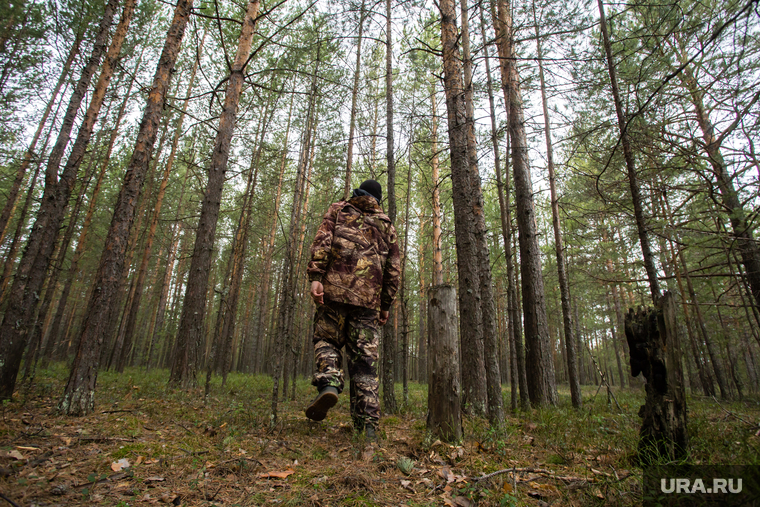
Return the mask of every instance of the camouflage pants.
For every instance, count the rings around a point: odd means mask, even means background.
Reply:
[[[314,335],[313,339],[315,350],[316,372],[313,376],[312,382],[319,390],[331,385],[342,392],[344,385],[341,350],[345,345],[350,381],[350,395],[351,415],[356,429],[362,430],[369,425],[376,427],[380,416],[379,398],[378,394],[379,386],[377,371],[379,335],[377,310],[342,304],[331,303],[318,306],[314,321]]]

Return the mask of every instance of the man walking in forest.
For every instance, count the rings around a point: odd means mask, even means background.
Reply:
[[[378,394],[379,386],[377,368],[380,327],[386,323],[400,282],[400,257],[395,228],[380,206],[382,187],[376,180],[367,180],[357,189],[349,200],[333,203],[326,213],[311,248],[311,260],[307,269],[311,286],[311,296],[317,305],[313,339],[315,350],[316,370],[312,382],[319,390],[318,396],[305,410],[306,417],[315,421],[321,421],[336,403],[344,385],[341,348],[346,347],[350,380],[350,405],[354,428],[357,433],[365,432],[368,440],[375,440],[380,411]]]

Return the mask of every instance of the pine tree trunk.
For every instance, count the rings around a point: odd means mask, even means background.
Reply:
[[[683,276],[686,280],[687,287],[689,296],[692,302],[697,323],[697,327],[701,333],[703,341],[707,349],[713,367],[713,371],[720,391],[721,399],[728,400],[731,396],[728,390],[728,385],[722,365],[718,347],[715,344],[713,339],[708,332],[705,323],[688,269],[682,250],[678,249],[678,254],[683,270]]]
[[[143,50],[132,73],[132,78],[117,113],[115,123],[112,129],[106,153],[101,163],[96,183],[89,198],[89,205],[77,241],[77,245],[70,264],[68,277],[63,289],[57,309],[51,325],[50,336],[47,342],[48,346],[43,354],[44,366],[52,355],[54,343],[65,338],[61,333],[61,326],[64,321],[65,312],[71,290],[74,283],[79,277],[79,262],[85,250],[87,237],[91,224],[93,215],[97,207],[100,190],[118,136],[121,122],[125,114],[126,106],[130,98],[131,92],[142,61]]]
[[[535,214],[532,184],[528,156],[528,149],[518,71],[516,67],[513,44],[512,21],[506,0],[499,0],[496,28],[503,83],[509,111],[509,131],[511,143],[520,252],[521,274],[526,347],[526,372],[530,401],[534,406],[553,405],[557,404],[557,397],[552,350],[549,338],[538,234]]]
[[[68,199],[70,188],[75,179],[78,162],[73,151],[69,158],[71,162],[69,171],[64,171],[59,180],[59,167],[70,138],[76,116],[92,77],[99,65],[106,48],[110,26],[117,6],[117,0],[109,0],[100,24],[91,56],[81,74],[75,90],[72,94],[56,143],[49,157],[46,170],[45,189],[39,211],[17,270],[8,298],[9,302],[0,329],[0,399],[10,399],[13,393],[23,353],[33,321],[48,268]],[[99,107],[94,97],[88,112]],[[79,129],[83,135],[87,129],[84,123]],[[85,117],[94,123],[94,119],[89,114]],[[101,75],[108,74],[105,65]],[[85,151],[82,145],[81,154]]]
[[[429,367],[430,377],[428,388],[428,411],[427,424],[428,430],[445,441],[456,442],[461,440],[463,431],[461,418],[459,349],[456,328],[457,323],[456,296],[454,287],[447,285],[436,285],[429,289],[429,318],[428,323],[430,351]],[[442,1],[441,10],[445,8]]]
[[[438,121],[437,104],[436,81],[431,81],[430,89],[432,111],[431,118],[431,173],[433,190],[432,191],[432,199],[433,213],[432,217],[433,233],[433,276],[432,285],[439,285],[443,284],[442,245],[441,213],[440,198],[440,174],[438,148]]]
[[[278,421],[278,403],[280,379],[283,373],[283,365],[285,353],[292,345],[291,326],[296,301],[297,261],[297,241],[301,218],[303,189],[313,140],[313,125],[316,120],[317,82],[320,64],[321,42],[317,48],[317,55],[313,73],[306,121],[303,134],[295,183],[289,226],[284,255],[276,334],[274,338],[274,353],[272,357],[273,367],[273,385],[270,424],[272,428]]]
[[[441,37],[443,53],[444,85],[447,111],[455,224],[455,237],[459,283],[460,339],[462,343],[462,388],[461,401],[464,407],[478,414],[485,414],[486,397],[484,369],[482,315],[480,310],[478,265],[476,251],[476,241],[471,231],[472,181],[470,174],[470,153],[468,143],[468,128],[473,127],[468,122],[457,26],[454,0],[444,0],[439,5],[441,16]],[[474,348],[480,345],[479,353]]]
[[[697,121],[703,136],[705,150],[712,168],[716,183],[721,194],[723,207],[729,218],[745,270],[746,277],[754,299],[754,304],[760,309],[760,249],[753,237],[751,223],[746,217],[746,213],[734,185],[732,177],[729,173],[721,151],[721,145],[725,134],[718,136],[710,119],[709,114],[705,108],[703,98],[704,94],[700,89],[690,67],[686,67],[680,75],[685,88],[689,91],[695,110]]]
[[[26,196],[16,224],[14,234],[7,251],[3,265],[2,280],[0,283],[0,306],[2,305],[1,301],[7,300],[10,282],[15,264],[19,246],[21,245],[26,226],[28,212],[33,202],[36,198],[35,191],[43,160],[40,156],[35,165],[34,173],[30,180],[29,187],[26,192]],[[46,152],[50,137],[54,128],[60,107],[60,103],[48,130],[43,148],[39,152],[43,154]]]
[[[159,186],[153,211],[144,244],[140,265],[137,271],[135,285],[130,304],[125,310],[126,316],[126,321],[124,333],[124,340],[119,357],[116,363],[116,371],[122,373],[127,364],[128,354],[134,341],[135,329],[149,263],[152,257],[152,249],[169,178],[172,172],[182,132],[182,128],[188,105],[190,96],[194,87],[198,64],[198,59],[196,58],[191,72],[183,106],[176,123],[170,151]],[[205,37],[205,32],[198,51],[202,50]]]
[[[427,286],[425,278],[425,243],[422,241],[418,241],[419,275],[419,285],[420,289],[419,298],[418,329],[416,363],[416,374],[415,378],[421,383],[427,383],[428,379],[427,364],[427,350],[428,352],[427,340],[426,317],[427,301],[426,294]],[[420,215],[420,223],[419,238],[425,238],[425,222]]]
[[[476,264],[475,269],[478,278],[475,283],[473,296],[478,306],[478,333],[460,335],[463,363],[472,365],[474,369],[466,371],[462,378],[465,406],[471,409],[473,414],[487,416],[489,408],[489,398],[494,399],[489,388],[494,389],[493,378],[486,376],[486,335],[493,331],[488,327],[486,315],[493,317],[493,307],[486,302],[484,291],[490,288],[490,284],[484,283],[483,276],[490,275],[490,262],[487,273],[483,272],[482,254],[484,226],[480,223],[483,217],[482,196],[480,188],[480,180],[477,163],[477,154],[474,124],[474,107],[472,95],[472,60],[469,41],[469,16],[466,0],[460,0],[460,14],[461,26],[460,35],[462,50],[462,67],[464,83],[464,97],[466,121],[467,159],[467,176],[469,180],[467,191],[468,205],[463,209],[468,216],[467,221],[473,243],[473,260]],[[490,343],[487,350],[495,350]],[[492,334],[489,338],[493,340]]]
[[[81,190],[77,195],[75,205],[70,214],[68,223],[62,239],[57,248],[57,252],[54,256],[55,260],[52,266],[51,274],[45,284],[44,296],[34,320],[27,350],[23,378],[33,375],[33,371],[36,366],[39,352],[45,340],[45,336],[49,334],[49,327],[52,316],[48,313],[58,288],[60,276],[63,270],[63,265],[74,233],[84,197],[92,177],[94,161],[91,160],[90,166],[87,170]]]
[[[127,243],[138,197],[149,163],[171,76],[192,5],[192,0],[179,0],[166,39],[150,91],[137,136],[137,141],[114,208],[113,218],[104,243],[104,248],[93,284],[94,288],[86,310],[77,352],[68,382],[58,406],[59,410],[69,415],[82,415],[90,413],[94,407],[94,394],[98,371],[100,350],[109,328],[113,315],[112,298],[119,292]]]
[[[396,220],[395,179],[394,136],[393,113],[393,78],[392,55],[392,19],[391,0],[386,0],[386,88],[385,92],[386,104],[386,138],[387,182],[387,202],[386,211],[393,224]],[[396,354],[396,336],[395,331],[396,307],[395,303],[390,310],[390,318],[382,330],[382,376],[381,383],[383,387],[382,396],[384,414],[395,414],[398,410],[395,397],[394,380],[394,370]]]
[[[507,296],[508,330],[507,329],[510,352],[511,375],[511,408],[513,412],[517,410],[517,387],[519,387],[520,406],[526,411],[530,404],[527,387],[527,379],[525,371],[525,358],[522,343],[522,329],[519,305],[517,297],[512,245],[511,211],[509,205],[509,197],[510,193],[508,164],[505,164],[505,178],[502,180],[501,165],[497,164],[495,168],[500,214],[500,222],[507,266],[507,277],[508,281]]]
[[[631,148],[627,130],[628,125],[623,108],[617,81],[615,66],[603,3],[603,0],[597,0],[600,16],[600,26],[603,38],[604,49],[607,57],[607,63],[613,97],[618,123],[620,138],[627,170],[628,178],[637,229],[645,269],[648,278],[652,299],[655,305],[661,295],[654,259],[649,242],[647,224],[635,167],[634,155]]]
[[[148,220],[151,211],[149,199],[154,195],[153,186],[156,180],[155,176],[168,133],[169,127],[169,116],[164,114],[160,128],[161,132],[157,149],[144,179],[148,186],[138,194],[137,205],[137,217],[131,229],[127,244],[125,260],[123,264],[122,283],[119,291],[111,303],[112,307],[116,313],[112,323],[112,328],[106,332],[104,343],[107,345],[102,349],[101,362],[105,368],[110,369],[115,367],[125,351],[125,345],[127,321],[137,287],[137,265],[132,269],[134,259],[137,254],[138,246],[147,235],[149,223],[143,226],[143,222]],[[179,88],[175,88],[175,95]]]
[[[573,331],[572,314],[570,304],[570,293],[560,221],[555,169],[554,168],[552,139],[543,63],[543,53],[539,28],[536,12],[535,0],[533,0],[532,5],[536,39],[539,74],[547,154],[547,168],[549,177],[553,227],[558,276],[560,291],[565,341],[567,369],[573,407],[578,408],[582,407],[582,399],[578,374],[578,362]]]
[[[492,352],[486,354],[486,363],[488,383],[489,417],[492,423],[500,424],[503,420],[503,404],[501,396],[501,380],[503,376],[500,372],[505,367],[499,364],[501,359],[501,354],[497,355]],[[488,45],[484,46],[486,67],[487,88],[489,100],[491,123],[491,137],[494,153],[494,167],[502,167],[498,145],[498,136],[496,124],[495,102],[494,98],[488,50]],[[485,349],[491,351],[503,349],[499,335],[496,319],[498,312],[493,315],[493,325],[489,333],[488,313],[484,313],[484,323],[486,332],[485,339]],[[489,296],[493,300],[492,284],[490,278],[490,260],[486,268],[481,258],[481,284],[486,283],[484,287],[484,305]],[[484,8],[481,3],[480,8],[481,34],[486,41]],[[487,280],[483,279],[484,268],[487,269]],[[498,405],[493,404],[496,395],[498,395]],[[493,369],[494,363],[498,369]],[[485,252],[487,256],[487,243]],[[496,306],[493,301],[491,306]],[[480,245],[482,250],[484,245]]]
[[[351,113],[350,117],[348,142],[346,171],[344,189],[344,201],[349,199],[352,187],[351,183],[353,156],[353,152],[355,128],[357,108],[357,99],[360,81],[361,71],[361,53],[366,12],[366,0],[362,0],[360,11],[360,18],[359,22],[354,77],[352,92]]]
[[[8,224],[16,205],[19,192],[23,184],[23,181],[29,166],[35,156],[35,150],[53,107],[56,103],[58,96],[63,85],[71,71],[71,66],[75,57],[79,52],[82,39],[82,35],[78,32],[62,68],[61,73],[48,102],[42,116],[31,142],[17,171],[16,177],[8,194],[7,200],[5,205],[0,213],[0,244],[2,244],[8,232]]]
[[[259,372],[259,366],[262,355],[263,348],[261,344],[269,328],[265,325],[269,308],[269,301],[271,274],[273,269],[272,260],[274,254],[278,219],[278,212],[281,202],[283,181],[287,164],[288,143],[290,135],[294,94],[291,94],[291,99],[280,164],[279,174],[268,238],[264,247],[264,254],[261,265],[262,277],[260,285],[262,289],[257,292],[254,307],[254,319],[256,323],[249,341],[247,356],[248,360],[243,362],[249,365],[249,372]]]
[[[470,209],[472,230],[475,241],[475,251],[479,282],[478,284],[481,314],[482,344],[477,344],[476,351],[482,354],[483,372],[485,387],[484,409],[492,425],[501,425],[504,417],[500,378],[498,353],[499,347],[496,320],[496,309],[493,294],[493,287],[482,191],[478,165],[474,113],[472,74],[472,58],[470,52],[469,19],[467,0],[460,0],[462,24],[462,44],[464,63],[465,102],[466,106],[469,177],[471,181],[471,195],[472,205]]]
[[[173,362],[169,383],[186,388],[195,384],[196,371],[200,366],[200,358],[196,358],[191,352],[191,344],[201,339],[206,309],[206,297],[214,247],[215,235],[231,142],[236,120],[236,116],[245,76],[244,71],[249,57],[260,4],[259,0],[250,0],[248,6],[239,38],[237,51],[230,74],[225,93],[225,99],[210,163],[208,181],[202,204],[179,327],[178,334],[178,346]]]

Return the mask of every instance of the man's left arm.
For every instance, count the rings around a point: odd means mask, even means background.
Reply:
[[[400,252],[395,229],[391,224],[390,228],[388,242],[389,252],[385,263],[383,277],[383,283],[381,293],[381,324],[384,324],[387,319],[388,313],[393,303],[400,284],[401,271],[400,258]]]

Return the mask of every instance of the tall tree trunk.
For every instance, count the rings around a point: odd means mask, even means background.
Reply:
[[[386,138],[387,182],[387,212],[391,222],[396,223],[395,178],[394,137],[393,112],[393,77],[392,54],[392,19],[391,0],[386,0],[386,73],[385,80],[386,88],[385,92],[386,104]],[[385,414],[395,414],[398,410],[395,397],[394,382],[394,366],[396,354],[396,342],[395,325],[397,305],[394,304],[390,311],[391,315],[387,323],[382,329],[382,377],[381,382],[383,386],[382,399]]]
[[[126,106],[130,98],[132,88],[141,65],[144,51],[141,52],[131,77],[130,82],[116,116],[115,124],[112,128],[108,146],[104,157],[100,164],[100,168],[96,182],[91,194],[87,211],[77,241],[77,245],[70,264],[68,277],[60,298],[56,313],[51,324],[50,335],[43,356],[43,366],[50,359],[55,342],[66,338],[61,333],[61,326],[64,321],[65,312],[72,286],[80,277],[79,262],[85,251],[87,237],[91,224],[93,215],[97,207],[100,190],[119,132],[119,128],[125,114]]]
[[[520,252],[521,274],[526,347],[526,372],[530,401],[534,406],[554,405],[558,402],[551,345],[549,341],[548,326],[535,212],[522,101],[513,45],[512,18],[506,0],[499,0],[496,28],[503,84],[509,111],[509,131],[511,143]]]
[[[559,214],[559,208],[556,184],[556,177],[553,158],[553,149],[547,96],[543,62],[543,52],[536,10],[535,0],[533,0],[532,5],[536,39],[539,74],[547,154],[547,168],[549,177],[554,238],[563,321],[566,351],[566,358],[571,397],[573,407],[578,408],[582,407],[582,399],[578,374],[578,363],[573,332],[572,314],[570,304],[570,293]],[[615,349],[617,352],[617,346],[615,341]]]
[[[262,277],[260,285],[262,289],[257,292],[254,307],[254,320],[256,324],[253,328],[253,332],[250,338],[247,356],[249,360],[244,362],[249,365],[250,372],[258,372],[263,350],[261,344],[267,333],[266,319],[269,308],[271,275],[273,269],[272,260],[275,250],[278,219],[278,212],[281,202],[283,181],[287,164],[287,158],[294,100],[295,94],[291,94],[291,100],[280,163],[279,174],[276,191],[268,238],[264,247],[264,254],[261,263]]]
[[[360,11],[356,55],[356,60],[352,93],[351,111],[348,142],[346,170],[344,189],[344,200],[348,200],[352,188],[351,183],[355,127],[357,108],[357,101],[361,72],[361,51],[363,38],[364,24],[366,13],[366,0],[362,0]]]
[[[478,164],[475,128],[472,75],[472,58],[470,52],[469,19],[467,0],[460,0],[460,6],[462,22],[462,40],[465,100],[467,120],[467,136],[469,176],[471,180],[471,196],[472,204],[469,208],[471,225],[475,244],[475,251],[479,283],[482,337],[482,344],[477,344],[476,351],[483,355],[483,375],[485,379],[485,390],[484,409],[492,425],[500,425],[504,418],[499,368],[498,353],[499,347],[496,320],[496,309],[493,294],[493,287],[483,200]]]
[[[722,134],[717,135],[704,104],[704,93],[700,88],[691,68],[687,66],[680,74],[683,84],[690,94],[695,111],[696,118],[704,140],[704,149],[707,154],[718,188],[721,194],[724,211],[729,218],[745,270],[747,280],[753,296],[755,305],[760,309],[760,251],[753,237],[751,224],[741,203],[721,151],[721,145],[724,139],[733,127],[729,127]],[[682,54],[681,59],[687,58]]]
[[[255,155],[253,156],[251,170],[253,174],[244,208],[237,228],[241,231],[236,236],[236,240],[233,244],[233,256],[234,262],[230,278],[227,302],[224,309],[224,317],[221,335],[223,345],[221,350],[224,354],[218,364],[223,377],[222,385],[224,386],[230,369],[230,363],[232,356],[232,341],[235,330],[235,323],[238,307],[238,301],[242,283],[247,250],[249,241],[248,237],[253,209],[252,209],[254,194],[257,184],[260,158],[269,124],[276,109],[276,103],[271,105],[272,114],[263,113],[266,119],[261,127],[261,132]]]
[[[425,241],[418,241],[418,259],[419,285],[420,289],[419,298],[418,329],[417,345],[416,364],[416,379],[422,383],[427,383],[428,379],[427,368],[427,351],[428,351],[426,322],[427,316],[427,293],[428,287],[425,277]],[[420,218],[419,238],[425,238],[425,222],[420,213]]]
[[[203,324],[205,316],[206,296],[222,193],[232,137],[236,121],[236,116],[245,76],[244,71],[249,57],[260,4],[259,0],[250,0],[248,5],[238,42],[238,46],[225,92],[225,100],[210,163],[208,182],[202,204],[178,332],[178,347],[173,361],[169,383],[187,388],[194,384],[196,371],[200,364],[200,358],[193,357],[191,344],[200,340],[203,335]]]
[[[172,173],[182,132],[182,128],[190,98],[195,82],[199,59],[195,58],[191,72],[183,105],[174,127],[174,134],[169,155],[166,161],[165,166],[159,186],[153,211],[144,244],[140,265],[137,271],[134,290],[129,306],[125,308],[126,320],[124,335],[124,340],[116,366],[116,371],[122,373],[126,365],[128,354],[134,341],[135,329],[149,263],[152,257],[152,249],[169,178]],[[202,50],[206,35],[204,31],[198,52]]]
[[[433,278],[432,285],[439,285],[443,284],[442,245],[441,213],[440,198],[440,175],[438,145],[438,123],[437,102],[436,81],[431,79],[430,91],[432,111],[431,120],[431,173],[433,189],[432,194],[432,200],[433,212],[432,216],[433,234]],[[426,301],[428,296],[424,296]]]
[[[689,308],[686,300],[682,277],[682,269],[678,267],[678,249],[673,238],[674,234],[669,231],[674,228],[673,217],[667,199],[662,199],[660,203],[664,214],[668,221],[669,228],[666,232],[670,254],[670,263],[673,267],[676,279],[679,294],[681,295],[681,304],[693,358],[698,374],[703,391],[704,396],[714,396],[715,390],[712,379],[702,358],[701,346],[697,346],[697,340],[693,328]],[[617,291],[612,293],[615,298],[616,311],[619,311],[619,304],[617,300]]]
[[[402,312],[401,369],[403,392],[403,403],[406,408],[409,404],[409,391],[408,387],[409,371],[408,365],[409,351],[409,319],[408,302],[406,296],[406,264],[409,248],[409,220],[411,185],[412,149],[414,139],[412,136],[409,141],[410,145],[409,152],[409,160],[407,176],[406,201],[405,206],[404,233],[404,241],[402,253],[401,280],[401,284],[399,290],[399,298]],[[416,116],[416,113],[413,102],[412,109],[412,117]],[[409,132],[413,132],[412,124]]]
[[[8,223],[15,209],[19,192],[23,184],[24,179],[29,166],[35,156],[35,150],[53,107],[56,103],[60,91],[67,78],[71,72],[71,66],[80,49],[82,38],[82,33],[77,33],[63,66],[58,80],[53,90],[31,142],[17,171],[16,177],[8,194],[7,200],[0,215],[0,244],[2,244],[8,232]]]
[[[628,124],[624,112],[616,75],[616,71],[603,3],[603,0],[597,0],[600,16],[600,24],[603,40],[603,44],[607,59],[608,71],[618,123],[620,138],[627,170],[636,225],[645,269],[648,279],[653,302],[656,306],[661,294],[654,260],[649,241],[647,225],[635,165],[634,156],[630,143],[628,132]]]
[[[719,349],[715,344],[713,339],[707,330],[692,281],[688,269],[683,251],[679,248],[678,255],[683,271],[683,276],[686,280],[688,292],[693,306],[697,322],[697,326],[702,336],[703,341],[707,349],[711,361],[722,399],[726,400],[731,399],[725,374],[722,364]]]
[[[59,410],[69,415],[82,415],[90,413],[94,407],[94,393],[102,344],[112,328],[112,298],[119,292],[128,238],[135,213],[135,208],[156,139],[157,129],[163,110],[170,79],[177,57],[192,4],[192,0],[179,0],[166,39],[159,61],[138,132],[136,144],[115,205],[113,216],[104,244],[104,248],[93,284],[93,290],[86,310],[77,352],[68,382],[58,406]]]
[[[512,239],[511,210],[509,203],[510,198],[509,173],[509,167],[508,162],[505,166],[505,176],[502,180],[501,168],[500,164],[495,165],[495,169],[500,213],[500,222],[507,266],[507,287],[508,339],[510,351],[511,376],[511,409],[516,412],[517,406],[517,387],[519,386],[520,405],[523,410],[528,410],[530,403],[528,393],[522,337],[522,325],[516,287],[516,279],[513,260]],[[509,152],[509,139],[507,135],[507,155]]]
[[[42,157],[37,158],[33,175],[30,180],[28,189],[15,228],[14,235],[9,245],[5,259],[3,263],[2,279],[0,282],[0,306],[2,305],[2,301],[6,301],[8,296],[7,292],[15,265],[16,257],[26,231],[25,231],[28,213],[33,201],[36,199],[35,193],[35,189],[43,161]],[[57,117],[62,104],[59,103],[50,126],[45,137],[45,142],[39,153],[43,154],[46,152],[50,139],[52,133],[55,127]]]
[[[74,183],[79,160],[75,156],[83,156],[86,143],[75,153],[73,148],[65,169],[59,180],[59,167],[70,138],[76,116],[92,77],[99,65],[106,48],[110,26],[118,4],[116,0],[109,0],[100,24],[91,56],[81,75],[72,95],[55,145],[48,160],[45,181],[45,189],[39,211],[20,262],[8,297],[9,301],[0,329],[0,399],[11,399],[23,352],[37,307],[41,290],[43,286],[71,188]],[[99,108],[95,94],[79,132],[83,136],[87,134],[87,120],[93,124]],[[101,77],[109,76],[115,61],[115,55],[109,69],[108,58],[101,73]],[[96,89],[104,95],[105,91]]]
[[[443,54],[444,86],[447,110],[455,224],[455,239],[457,254],[457,268],[459,279],[460,340],[462,340],[462,392],[461,401],[464,406],[478,414],[485,414],[486,394],[485,370],[483,351],[482,316],[480,311],[479,288],[479,278],[475,239],[471,231],[472,181],[470,174],[470,153],[468,143],[468,129],[472,126],[468,121],[459,44],[459,36],[456,24],[456,11],[454,0],[444,0],[439,5],[441,16],[441,37]]]
[[[147,188],[138,195],[137,206],[137,217],[129,235],[121,280],[125,282],[121,286],[116,296],[111,302],[111,307],[117,312],[114,316],[114,330],[109,331],[104,340],[106,346],[102,348],[101,359],[103,366],[109,369],[115,367],[124,350],[125,334],[129,312],[135,295],[137,275],[132,269],[134,257],[137,255],[138,245],[147,234],[148,222],[143,227],[143,222],[149,218],[150,212],[150,204],[149,199],[154,195],[153,186],[156,180],[156,172],[168,133],[169,127],[169,115],[164,115],[160,128],[161,132],[156,153],[145,177]],[[177,86],[174,95],[176,95],[179,88]],[[115,324],[118,319],[118,328]]]
[[[278,402],[280,378],[282,374],[285,351],[291,346],[292,338],[289,331],[295,307],[297,274],[295,272],[297,265],[297,247],[296,243],[301,219],[303,187],[311,151],[313,125],[316,120],[317,83],[321,53],[321,40],[317,48],[317,56],[313,71],[307,115],[297,169],[290,220],[283,261],[280,301],[278,310],[277,329],[274,342],[273,367],[273,384],[270,426],[274,426],[278,421]]]
[[[57,252],[54,256],[55,260],[52,266],[51,273],[45,284],[44,297],[33,322],[26,354],[25,366],[23,375],[25,379],[32,375],[46,334],[48,334],[50,322],[52,315],[47,314],[57,292],[60,276],[63,270],[63,266],[78,219],[82,203],[93,174],[94,160],[91,160],[81,188],[77,195],[63,238],[57,247]]]

